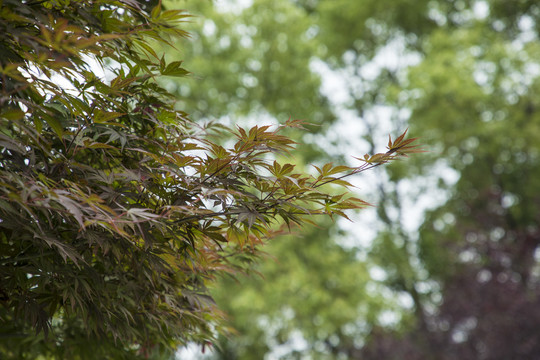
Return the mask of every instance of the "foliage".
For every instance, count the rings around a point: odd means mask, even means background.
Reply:
[[[187,7],[194,16],[187,26],[193,39],[183,42],[183,57],[193,75],[181,81],[169,80],[167,84],[177,96],[181,107],[198,119],[218,119],[225,123],[233,121],[256,125],[261,118],[266,119],[270,118],[285,119],[291,116],[297,119],[308,119],[311,132],[321,132],[335,121],[336,115],[331,111],[328,99],[320,93],[321,79],[310,68],[311,61],[315,55],[325,51],[316,39],[316,24],[304,15],[303,11],[288,1],[255,0],[251,6],[239,11],[228,11],[225,3],[206,1],[167,0],[166,5]],[[323,158],[324,151],[307,141],[298,141],[298,150],[295,155],[304,157],[307,164]],[[286,130],[285,135],[299,139],[305,134]],[[176,54],[163,47],[166,59],[175,59]]]
[[[290,226],[307,222],[316,214],[347,217],[345,211],[368,205],[347,192],[338,194],[331,185],[348,188],[346,178],[418,150],[403,134],[389,144],[387,153],[365,157],[357,167],[326,165],[315,168],[314,174],[295,170],[295,166],[275,160],[292,149],[295,143],[281,132],[288,128],[302,128],[303,121],[289,120],[282,125],[229,128],[216,123],[203,124],[192,121],[185,112],[176,110],[172,95],[160,86],[159,77],[182,77],[188,74],[181,61],[168,62],[153,49],[156,42],[172,48],[177,39],[188,36],[182,28],[187,15],[184,11],[164,9],[161,4],[131,0],[2,1],[0,27],[4,35],[0,42],[1,99],[0,154],[0,305],[0,352],[3,358],[158,358],[171,356],[178,344],[194,341],[205,344],[213,341],[216,331],[221,333],[221,314],[206,289],[217,275],[249,269],[265,241],[281,231],[280,223]],[[95,73],[100,66],[104,76]]]
[[[538,352],[537,339],[539,286],[538,269],[538,184],[533,180],[540,169],[536,154],[538,150],[535,140],[539,126],[535,96],[539,82],[538,73],[531,73],[530,69],[538,65],[537,24],[536,6],[524,7],[520,5],[492,1],[484,3],[489,17],[466,17],[473,9],[465,7],[459,17],[452,13],[446,16],[462,20],[457,28],[445,27],[424,37],[425,60],[409,70],[407,93],[414,91],[422,96],[410,100],[412,128],[421,127],[434,138],[448,166],[459,174],[459,178],[451,189],[448,200],[428,213],[420,232],[415,257],[421,262],[422,270],[411,276],[391,276],[398,289],[414,294],[406,284],[423,282],[424,290],[417,292],[414,301],[416,323],[404,335],[389,331],[380,331],[362,355],[366,358],[401,358],[405,348],[410,359],[439,358],[487,358],[491,359],[534,358]],[[420,173],[428,173],[434,161],[426,159],[416,167]],[[441,188],[447,187],[441,180]]]
[[[538,61],[539,7],[536,1],[412,1],[294,0],[272,1],[255,0],[252,5],[231,15],[233,26],[222,25],[218,13],[214,35],[205,37],[205,50],[220,54],[222,70],[233,64],[248,64],[254,55],[239,45],[222,50],[219,43],[236,29],[255,27],[243,35],[253,40],[253,47],[280,39],[304,38],[281,24],[305,24],[299,34],[315,34],[304,48],[305,41],[296,41],[294,63],[276,52],[266,55],[285,65],[270,73],[274,78],[290,76],[290,84],[303,82],[293,74],[313,69],[313,56],[342,81],[339,91],[346,91],[346,99],[335,107],[327,100],[321,102],[327,111],[347,115],[349,122],[339,133],[335,142],[352,146],[355,141],[374,150],[382,129],[410,127],[414,133],[419,133],[433,151],[404,164],[399,162],[376,170],[379,179],[391,180],[368,194],[376,197],[378,221],[348,227],[353,231],[312,229],[295,236],[294,243],[274,242],[267,251],[277,260],[265,262],[258,267],[265,280],[226,281],[214,291],[217,301],[227,309],[239,334],[222,340],[222,348],[214,356],[223,359],[259,359],[264,357],[333,359],[536,358],[538,351],[538,235],[538,164]],[[228,108],[245,108],[265,84],[259,81],[259,87],[241,99],[227,98]],[[273,11],[262,32],[250,16],[268,9]],[[347,129],[362,125],[365,136],[347,141]],[[208,103],[208,113],[219,118],[225,114],[214,101]],[[193,60],[195,69],[211,69],[203,55]],[[243,70],[253,74],[249,67],[239,67],[233,77],[241,79]],[[300,104],[303,95],[293,96],[287,102]],[[381,321],[383,313],[390,313],[394,321]],[[370,230],[377,232],[371,242],[365,240]],[[333,128],[322,128],[321,133],[330,136]],[[315,137],[326,148],[330,140]],[[292,7],[290,18],[280,9]],[[303,49],[318,49],[304,56]],[[253,72],[259,78],[265,78],[263,73]],[[190,94],[198,94],[194,85]]]
[[[210,3],[188,2],[187,8],[197,7],[199,16],[190,23],[196,41],[185,45],[193,47],[186,53],[186,65],[194,73],[190,82],[178,81],[166,83],[168,87],[177,91],[182,103],[204,118],[218,118],[226,121],[234,113],[240,115],[253,114],[257,117],[272,115],[281,118],[284,113],[316,120],[321,126],[313,129],[322,135],[301,139],[311,141],[312,148],[301,147],[295,154],[295,166],[299,168],[307,166],[304,161],[309,160],[319,165],[328,156],[317,140],[330,141],[322,138],[336,116],[321,116],[331,112],[329,101],[321,94],[319,77],[310,66],[315,55],[324,55],[324,47],[317,35],[320,30],[316,18],[309,18],[303,9],[286,1],[257,0],[241,11],[228,11],[217,6],[213,10]],[[218,305],[231,315],[231,324],[238,333],[221,341],[220,348],[243,358],[261,358],[274,347],[287,342],[290,335],[300,331],[309,342],[316,357],[322,356],[321,347],[325,349],[333,342],[328,340],[345,327],[351,342],[362,330],[358,330],[358,318],[369,318],[369,322],[376,322],[383,309],[382,303],[395,307],[395,302],[381,298],[380,288],[371,281],[351,283],[351,279],[369,279],[368,264],[359,260],[355,249],[345,249],[328,235],[333,234],[338,238],[344,234],[336,229],[328,229],[328,222],[316,220],[322,228],[302,226],[303,231],[296,230],[293,241],[271,242],[267,249],[271,259],[256,266],[265,279],[223,280],[212,289]],[[245,78],[256,79],[254,87],[246,86]],[[212,94],[204,103],[198,103],[204,94]],[[283,86],[275,92],[273,82]],[[296,132],[291,134],[298,139],[304,134]],[[213,60],[216,56],[220,59],[218,65]],[[357,303],[370,304],[365,306],[357,307]],[[335,142],[343,141],[341,135]],[[281,93],[288,94],[283,100]],[[260,69],[252,64],[261,64]]]
[[[537,29],[537,6],[495,1],[469,2],[453,2],[439,1],[414,30],[404,28],[400,21],[382,22],[380,27],[395,30],[394,37],[406,30],[405,38],[410,40],[409,52],[418,52],[421,56],[417,64],[403,71],[395,70],[380,91],[388,103],[411,109],[409,124],[414,131],[421,131],[431,148],[440,149],[407,166],[407,175],[419,174],[411,180],[420,185],[423,178],[439,185],[433,195],[444,193],[446,198],[427,213],[418,232],[406,230],[406,216],[411,210],[410,201],[421,201],[423,194],[405,194],[397,184],[393,192],[389,186],[383,190],[378,213],[386,226],[373,243],[371,257],[385,272],[385,283],[395,294],[409,299],[410,305],[404,308],[400,325],[391,327],[374,324],[365,346],[343,347],[348,357],[365,359],[486,358],[493,359],[534,358],[538,352],[535,328],[538,324],[538,314],[534,311],[538,304],[538,238],[536,229],[538,209],[537,184],[531,180],[538,171],[537,147],[532,139],[539,130],[534,97],[538,84],[538,74],[530,71],[538,65]],[[399,167],[388,167],[387,172],[396,179],[400,177]],[[457,174],[455,184],[447,180],[449,173]],[[433,19],[437,20],[437,27],[424,27]]]

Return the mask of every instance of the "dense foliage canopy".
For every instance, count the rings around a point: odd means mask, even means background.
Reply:
[[[330,186],[349,187],[344,178],[418,150],[404,134],[388,142],[388,151],[358,158],[357,167],[322,165],[309,172],[296,170],[294,165],[277,161],[294,148],[294,142],[282,133],[288,129],[302,128],[303,120],[287,120],[281,125],[258,125],[250,128],[228,127],[216,122],[191,120],[185,111],[178,110],[172,95],[160,85],[163,77],[182,77],[188,74],[180,60],[168,61],[154,50],[160,45],[172,51],[186,35],[183,22],[189,16],[183,11],[162,7],[161,2],[128,0],[5,0],[0,3],[0,269],[0,357],[4,358],[104,359],[170,357],[178,345],[191,341],[207,344],[222,330],[221,314],[206,289],[217,275],[247,270],[260,253],[260,246],[273,235],[319,214],[347,217],[344,210],[364,207],[368,203]]]

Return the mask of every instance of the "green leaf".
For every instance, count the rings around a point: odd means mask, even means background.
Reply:
[[[170,76],[181,77],[185,76],[189,74],[190,73],[181,66],[183,62],[181,61],[175,61],[168,64],[165,69],[161,71],[161,74],[165,76]]]
[[[55,118],[48,115],[44,115],[43,117],[47,123],[58,137],[62,139],[64,135],[64,131],[63,127],[58,119]]]

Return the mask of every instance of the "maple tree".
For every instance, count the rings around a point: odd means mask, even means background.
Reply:
[[[265,241],[290,226],[307,222],[315,215],[346,216],[345,210],[361,208],[368,204],[348,192],[336,193],[333,184],[348,189],[347,177],[421,150],[404,133],[389,142],[387,152],[363,157],[357,167],[323,165],[311,174],[295,170],[294,165],[277,161],[276,155],[292,151],[295,142],[281,133],[288,128],[303,128],[304,121],[290,120],[276,126],[228,127],[216,122],[198,123],[176,107],[174,97],[157,82],[160,77],[182,77],[188,74],[181,61],[168,62],[153,49],[156,42],[172,47],[176,39],[188,36],[181,26],[188,16],[184,11],[164,9],[159,2],[127,0],[96,0],[32,1],[4,0],[1,5],[0,28],[4,35],[0,42],[0,271],[0,353],[5,358],[160,358],[172,355],[178,345],[191,341],[209,344],[222,329],[222,314],[210,298],[207,287],[218,275],[248,270],[260,254]],[[103,77],[95,73],[100,67]]]

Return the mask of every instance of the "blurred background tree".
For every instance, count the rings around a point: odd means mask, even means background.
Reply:
[[[190,83],[170,83],[182,100],[199,116],[227,121],[234,115],[249,123],[251,114],[267,114],[282,120],[301,117],[320,125],[302,139],[312,145],[302,148],[304,165],[325,160],[320,147],[339,158],[344,153],[361,153],[375,149],[382,134],[408,126],[429,146],[430,153],[404,165],[397,163],[377,171],[380,186],[358,190],[378,207],[350,224],[338,223],[337,228],[325,223],[269,245],[268,254],[276,261],[265,261],[258,268],[265,280],[253,276],[238,282],[224,279],[214,291],[218,303],[230,314],[231,325],[238,332],[223,340],[212,356],[221,359],[301,358],[416,359],[533,359],[540,351],[539,268],[539,149],[540,121],[538,113],[540,5],[536,1],[466,0],[413,1],[403,0],[255,0],[202,2],[176,1],[192,9],[199,6],[193,25],[194,47],[186,51],[186,65],[194,74]],[[209,93],[212,102],[194,102]]]

